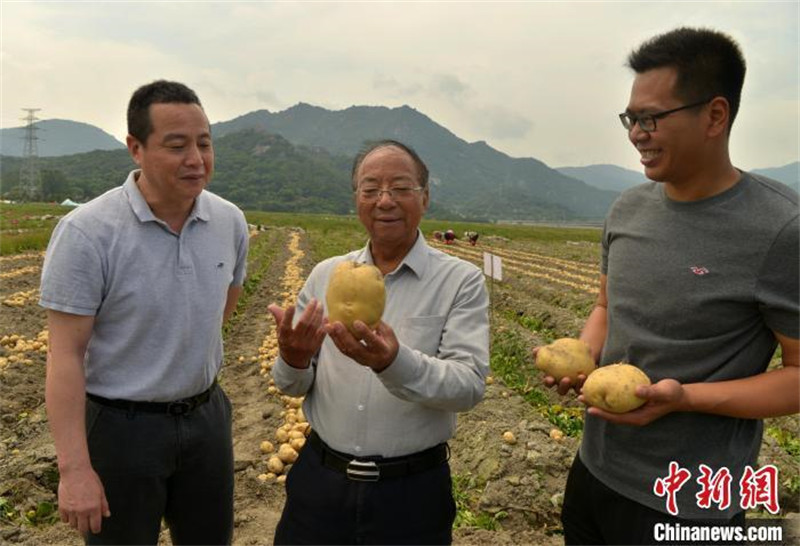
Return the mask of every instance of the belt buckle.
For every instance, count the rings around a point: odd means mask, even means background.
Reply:
[[[192,408],[192,404],[186,401],[177,401],[167,404],[167,413],[174,416],[178,416],[183,415],[189,412]]]
[[[378,481],[380,477],[380,470],[375,461],[361,461],[353,458],[348,464],[346,470],[347,478],[353,481],[374,482]]]

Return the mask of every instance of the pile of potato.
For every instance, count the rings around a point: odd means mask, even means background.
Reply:
[[[268,440],[263,441],[260,446],[261,453],[269,456],[266,463],[267,472],[258,476],[258,480],[265,481],[274,480],[279,483],[283,483],[292,465],[297,459],[306,442],[306,437],[310,434],[311,428],[303,413],[302,407],[303,397],[292,397],[284,395],[281,398],[286,409],[281,412],[284,422],[275,432],[275,443]]]
[[[31,290],[15,292],[3,300],[1,304],[11,307],[23,307],[30,303],[38,300],[40,293],[40,289],[36,288]]]
[[[269,374],[279,351],[276,332],[273,328],[259,347],[257,359],[260,363],[260,376],[269,377],[267,394],[280,397],[284,407],[280,414],[285,422],[275,431],[274,440],[263,440],[260,445],[261,452],[268,457],[266,463],[267,472],[259,475],[258,479],[263,482],[273,481],[283,484],[289,471],[303,448],[311,428],[302,411],[303,397],[293,397],[281,394]],[[283,288],[281,305],[284,309],[290,305],[294,305],[304,281],[301,275],[300,260],[305,256],[299,245],[300,233],[294,232],[289,242],[290,257],[287,261],[282,283]]]
[[[38,333],[36,338],[32,340],[17,334],[5,335],[0,338],[0,346],[10,354],[7,356],[0,357],[0,369],[14,363],[19,363],[29,365],[34,364],[29,353],[40,353],[46,355],[48,348],[48,343],[49,333],[46,329]]]

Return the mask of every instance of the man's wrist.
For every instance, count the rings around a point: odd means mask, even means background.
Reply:
[[[307,369],[310,365],[311,360],[309,357],[304,364],[301,362],[293,362],[291,359],[287,358],[285,354],[282,351],[280,354],[280,358],[289,366],[296,369]]]

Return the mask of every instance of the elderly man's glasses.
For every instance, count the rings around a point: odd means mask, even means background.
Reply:
[[[400,186],[383,189],[376,187],[366,186],[358,189],[356,193],[363,201],[368,202],[378,201],[384,193],[388,194],[390,199],[397,201],[409,200],[415,193],[425,189],[421,187],[405,186]]]
[[[661,119],[673,113],[707,104],[713,99],[708,99],[665,111],[649,114],[635,115],[629,112],[618,114],[624,128],[629,131],[633,129],[634,125],[638,123],[641,130],[645,132],[651,132],[656,131],[657,127],[656,120]]]

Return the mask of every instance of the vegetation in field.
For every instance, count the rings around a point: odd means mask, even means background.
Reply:
[[[507,386],[519,394],[552,423],[556,427],[569,436],[579,436],[583,429],[583,409],[579,407],[568,407],[552,404],[541,383],[540,374],[532,368],[531,348],[519,333],[510,328],[501,326],[493,330],[492,335],[491,368],[494,374],[500,377]]]
[[[21,252],[35,250],[43,250],[48,244],[52,231],[60,217],[73,209],[59,205],[40,203],[16,204],[0,203],[0,255],[9,255]]]
[[[493,531],[498,529],[502,520],[507,516],[507,512],[501,511],[493,515],[486,512],[473,511],[472,507],[477,504],[477,499],[474,494],[476,489],[475,477],[469,475],[455,474],[452,477],[452,491],[456,506],[456,516],[453,524],[453,528],[468,527],[473,527]]]
[[[765,431],[767,435],[775,439],[779,446],[790,456],[796,467],[800,467],[800,440],[795,433],[774,425],[772,426],[767,426]],[[792,495],[796,495],[800,494],[800,475],[796,474],[786,479],[782,484]]]
[[[265,279],[266,273],[282,241],[277,231],[271,230],[251,238],[248,255],[246,279],[235,311],[223,327],[223,337],[235,328],[240,316],[241,310],[245,309],[249,303],[251,297]]]

